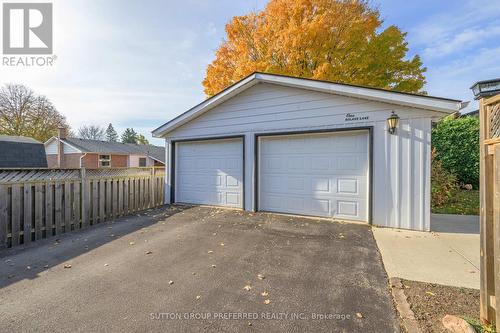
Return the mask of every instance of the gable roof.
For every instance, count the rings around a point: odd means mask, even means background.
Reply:
[[[282,75],[255,72],[246,77],[213,96],[204,101],[152,131],[153,137],[162,137],[167,133],[175,129],[242,92],[259,83],[267,83],[328,93],[400,105],[435,111],[450,114],[459,111],[463,103],[459,100],[423,95],[388,90],[384,89],[360,86],[310,79],[300,78]]]
[[[47,168],[47,161],[45,151],[43,144],[33,138],[17,136],[10,136],[0,135],[0,168]]]
[[[127,155],[144,155],[160,162],[165,163],[165,148],[160,146],[131,144],[127,143],[113,142],[94,140],[75,138],[68,137],[68,138],[61,139],[62,142],[84,153],[116,154]],[[58,138],[54,137],[45,142],[45,146],[52,140]]]

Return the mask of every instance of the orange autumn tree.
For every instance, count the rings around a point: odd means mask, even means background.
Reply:
[[[263,11],[233,18],[226,26],[226,39],[216,52],[216,58],[208,67],[203,83],[206,95],[211,96],[255,71],[309,78],[376,87],[414,93],[420,92],[425,82],[425,69],[418,55],[407,59],[408,46],[405,40],[406,35],[395,26],[390,26],[381,31],[382,21],[378,10],[369,6],[368,1],[358,0],[271,0]]]

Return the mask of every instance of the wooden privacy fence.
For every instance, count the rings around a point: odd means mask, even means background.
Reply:
[[[495,323],[498,331],[500,327],[500,313],[499,309],[500,303],[500,94],[480,99],[480,204],[481,210],[480,215],[480,270],[481,274],[480,283],[480,315],[482,323]]]
[[[0,249],[19,245],[80,229],[135,212],[162,205],[164,201],[164,167],[160,168],[123,168],[51,170],[44,169],[0,170]]]

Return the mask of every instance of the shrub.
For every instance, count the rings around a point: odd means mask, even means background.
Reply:
[[[431,199],[432,205],[438,207],[443,205],[447,203],[451,197],[454,191],[458,189],[457,182],[457,177],[452,173],[446,170],[443,166],[441,161],[436,158],[437,154],[434,148],[431,155]]]
[[[462,118],[452,119],[444,119],[435,126],[432,131],[432,144],[437,153],[437,158],[445,169],[451,173],[455,174],[460,182],[467,184],[471,184],[478,189],[479,181],[479,118],[470,116]]]

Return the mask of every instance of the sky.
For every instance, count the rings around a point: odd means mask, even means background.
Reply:
[[[163,140],[152,138],[150,131],[205,99],[202,83],[207,65],[213,60],[215,51],[225,37],[224,25],[234,16],[262,9],[268,1],[260,0],[82,0],[54,0],[54,53],[57,57],[52,67],[9,67],[0,65],[0,84],[19,83],[27,85],[37,93],[47,96],[67,119],[73,131],[87,123],[105,127],[111,122],[120,135],[125,128],[130,127],[143,134],[153,143],[161,145]],[[412,1],[390,0],[372,0],[372,4],[380,9],[384,27],[395,25],[408,34],[409,56],[419,54],[427,70],[425,90],[431,95],[472,101],[466,112],[478,108],[469,88],[476,81],[500,77],[500,0],[428,0]]]

